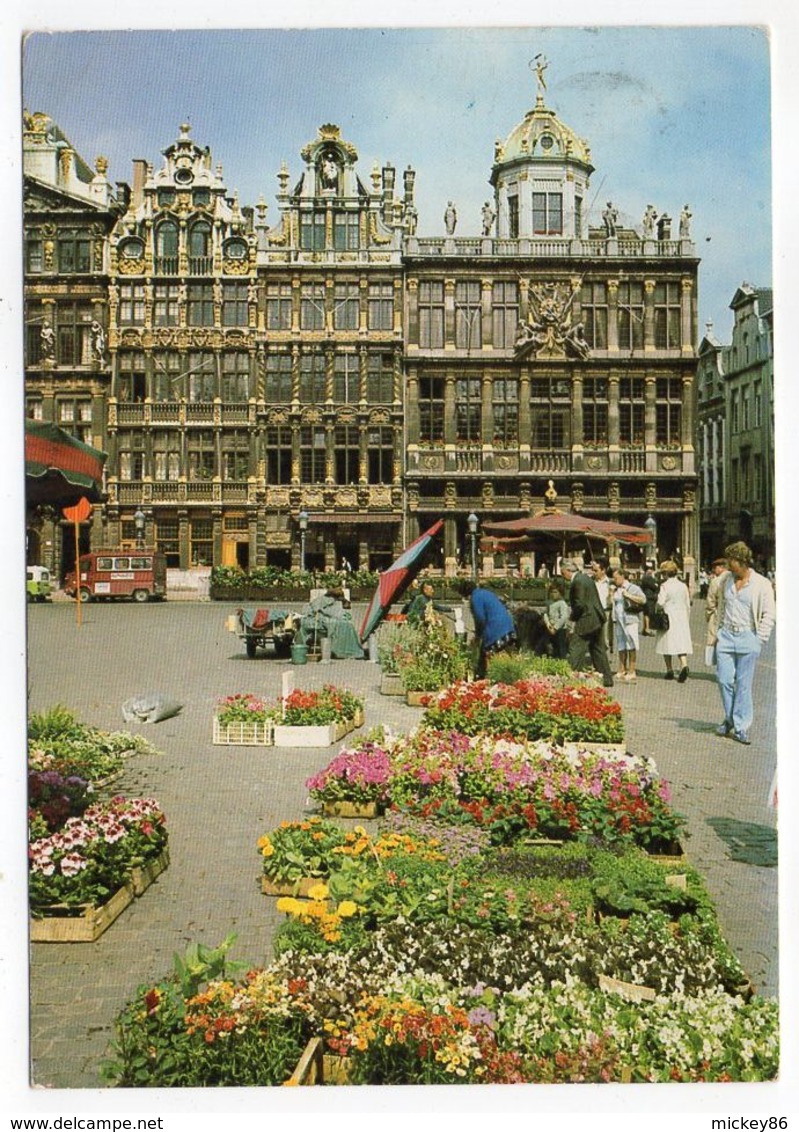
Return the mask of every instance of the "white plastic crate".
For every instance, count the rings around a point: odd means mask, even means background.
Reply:
[[[273,720],[259,721],[239,721],[226,724],[220,723],[218,716],[213,717],[213,741],[214,745],[271,746],[274,742],[274,724]]]

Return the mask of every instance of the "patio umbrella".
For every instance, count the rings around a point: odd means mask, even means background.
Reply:
[[[365,614],[359,635],[362,643],[372,634],[385,615],[391,604],[403,594],[420,570],[426,554],[434,538],[443,527],[443,520],[440,519],[406,548],[391,566],[379,575],[378,585]]]
[[[97,503],[102,497],[102,477],[106,454],[85,444],[51,423],[25,420],[25,477],[27,502],[31,505],[46,503],[61,506],[74,504],[82,497]]]

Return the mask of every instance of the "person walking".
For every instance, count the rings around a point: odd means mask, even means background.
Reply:
[[[653,636],[654,632],[651,626],[651,619],[656,607],[659,590],[659,584],[652,567],[647,566],[641,579],[640,586],[646,596],[646,602],[643,612],[643,623],[642,636]]]
[[[562,584],[557,580],[551,584],[548,591],[549,601],[543,620],[545,628],[552,639],[551,643],[554,656],[559,659],[566,659],[568,655],[568,639],[569,607],[564,599]]]
[[[609,652],[612,653],[614,645],[612,614],[611,583],[608,572],[609,566],[609,559],[605,556],[598,555],[591,561],[591,573],[595,582],[602,606],[605,612],[607,625],[606,636],[606,642]]]
[[[717,558],[712,562],[707,590],[705,611],[706,623],[706,652],[705,661],[708,666],[715,666],[715,644],[718,633],[718,594],[721,576],[727,571],[727,558]]]
[[[678,682],[683,683],[687,680],[689,673],[686,657],[693,652],[690,628],[690,598],[688,587],[679,577],[677,564],[670,559],[661,564],[660,570],[664,578],[659,590],[657,606],[665,612],[669,619],[669,628],[656,631],[655,653],[663,656],[666,668],[665,679],[670,680],[675,679],[673,661],[676,656],[679,662]]]
[[[754,715],[752,690],[756,664],[762,647],[770,638],[776,619],[776,607],[772,583],[753,569],[751,549],[744,543],[739,541],[726,546],[725,553],[728,569],[719,577],[717,610],[718,628],[715,642],[717,679],[724,711],[724,721],[717,729],[717,734],[747,745],[751,742],[749,734]]]
[[[614,586],[612,601],[613,605],[613,623],[615,635],[615,644],[619,658],[618,677],[629,682],[635,682],[637,678],[636,667],[639,644],[639,616],[645,606],[646,598],[642,588],[630,581],[622,568],[618,567],[611,572]]]
[[[601,674],[605,687],[612,687],[614,682],[610,668],[604,638],[604,629],[606,617],[594,579],[578,569],[575,561],[566,559],[561,562],[561,573],[569,587],[568,596],[574,628],[569,644],[568,659],[573,671],[585,670],[586,652],[597,672]]]
[[[499,597],[492,591],[482,587],[470,580],[463,583],[462,592],[469,600],[475,628],[475,634],[479,648],[479,652],[475,675],[478,680],[486,677],[489,656],[515,646],[517,641],[515,626],[512,615]]]

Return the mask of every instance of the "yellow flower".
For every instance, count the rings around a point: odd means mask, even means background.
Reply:
[[[262,849],[266,846],[272,844],[268,835],[263,835],[257,842],[257,847]]]
[[[262,848],[262,853],[263,857],[271,857],[275,851],[274,846],[270,843],[266,843]]]
[[[350,900],[343,900],[338,906],[337,911],[337,915],[343,918],[348,918],[356,914],[358,910],[357,904]]]
[[[329,893],[328,886],[321,882],[308,889],[308,896],[315,901],[325,900]]]
[[[289,896],[285,896],[278,899],[276,906],[277,910],[284,913],[297,915],[301,913],[303,909],[303,903],[295,898]]]

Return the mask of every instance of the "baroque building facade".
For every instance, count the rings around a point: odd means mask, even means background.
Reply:
[[[110,189],[100,162],[87,190],[102,270],[92,282],[91,321],[100,326],[102,353],[87,339],[94,443],[108,450],[106,502],[94,511],[92,542],[124,545],[135,538],[134,513],[145,512],[147,541],[165,551],[171,567],[299,565],[298,516],[307,513],[306,566],[383,568],[413,536],[444,515],[444,557],[453,565],[468,547],[468,517],[489,521],[533,513],[551,479],[562,506],[641,525],[650,514],[657,521],[659,550],[679,554],[690,571],[697,552],[694,392],[698,260],[690,236],[687,206],[674,237],[669,217],[649,207],[639,229],[619,227],[615,205],[607,201],[600,228],[589,224],[590,149],[546,106],[541,88],[534,107],[496,148],[480,235],[457,235],[457,206],[449,202],[441,238],[416,235],[415,170],[382,166],[361,177],[356,148],[329,123],[300,151],[304,169],[294,182],[285,166],[278,172],[277,221],[269,224],[265,201],[245,207],[226,188],[221,169],[183,126],[158,169],[136,160],[132,184]],[[33,328],[43,285],[70,293],[75,282],[56,262],[36,271],[37,213],[26,208],[28,323]],[[29,408],[64,424],[44,395],[48,371],[40,366],[31,329],[25,367]],[[49,119],[36,115],[40,135],[61,136]],[[26,131],[26,186],[43,179],[31,171]]]

